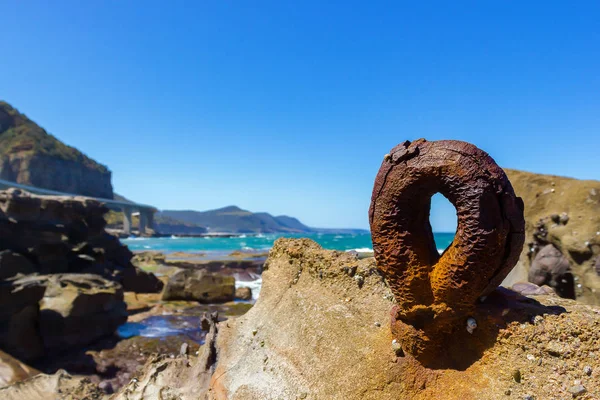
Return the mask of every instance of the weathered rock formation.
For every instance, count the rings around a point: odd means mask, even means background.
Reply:
[[[24,277],[8,280],[0,281],[0,347],[15,356],[22,360],[30,360],[44,355],[44,349],[37,324],[39,320],[39,303],[45,294],[45,286],[38,281]]]
[[[573,276],[570,271],[570,264],[566,257],[552,244],[548,244],[540,249],[533,260],[529,272],[529,281],[539,286],[548,285],[556,290],[557,293],[562,297],[575,299],[574,281]]]
[[[14,358],[10,355],[0,350],[0,388],[5,387],[17,382],[27,379],[40,373],[39,371]]]
[[[106,398],[104,392],[88,380],[84,378],[72,376],[61,370],[52,375],[40,374],[29,379],[4,388],[0,388],[0,397],[4,400],[47,400],[51,399],[70,400],[101,400]]]
[[[234,300],[235,291],[235,278],[211,273],[204,270],[197,270],[183,269],[172,275],[167,283],[163,293],[162,300],[190,300],[197,301],[201,303],[221,303]]]
[[[505,282],[506,286],[528,279],[530,269],[540,250],[549,244],[553,245],[569,263],[569,273],[573,275],[573,287],[565,293],[575,293],[577,300],[592,304],[600,305],[600,268],[596,269],[595,263],[600,255],[600,181],[583,180],[511,170],[506,170],[517,195],[523,198],[525,206],[526,234],[525,247],[516,266]]]
[[[428,364],[444,362],[448,341],[456,342],[455,330],[463,331],[469,317],[475,317],[478,299],[491,293],[502,281],[517,262],[524,240],[523,202],[514,193],[511,185],[503,171],[489,155],[469,143],[454,141],[428,141],[421,139],[396,146],[384,159],[375,181],[369,214],[375,258],[398,303],[392,314],[394,332],[403,349]],[[435,244],[429,218],[431,198],[436,193],[442,193],[457,208],[458,226],[454,240],[440,257]]]
[[[119,326],[127,321],[127,314],[126,305],[123,300],[123,290],[121,285],[92,274],[58,274],[37,278],[46,280],[46,290],[40,303],[39,320],[38,324],[44,347],[47,353],[84,346],[104,336],[113,334]]]
[[[0,280],[10,278],[18,274],[31,274],[37,272],[35,265],[26,257],[10,250],[2,250],[0,253]]]
[[[53,275],[32,275],[0,281],[0,347],[22,360],[31,360],[88,344],[101,337],[113,334],[117,327],[127,320],[126,305],[123,301],[123,291],[120,285],[95,275],[81,274],[55,274]]]
[[[456,334],[457,342],[469,337],[468,346],[456,346],[456,351],[463,363],[459,369],[429,369],[408,354],[403,354],[393,340],[389,310],[396,300],[377,269],[373,258],[360,259],[349,253],[322,250],[315,242],[304,239],[280,239],[275,243],[263,275],[263,288],[255,306],[243,316],[220,323],[211,332],[216,335],[216,342],[209,338],[200,357],[184,355],[173,359],[161,357],[150,362],[140,377],[114,395],[111,400],[158,398],[159,392],[164,398],[191,399],[378,399],[498,399],[531,397],[536,399],[571,398],[573,387],[581,384],[591,399],[600,396],[600,382],[596,375],[600,369],[600,344],[596,334],[600,326],[600,310],[552,295],[525,297],[505,289],[492,292],[483,304],[485,311],[478,316],[479,327],[470,334],[464,329]]]
[[[252,292],[251,288],[245,287],[240,287],[235,290],[235,297],[236,299],[245,300],[251,300],[252,298]]]
[[[0,101],[0,179],[12,181],[23,184],[64,192],[96,197],[112,199],[113,195],[111,180],[111,172],[104,166],[91,159],[76,149],[62,143],[24,115],[20,113],[6,102]]]
[[[162,283],[154,275],[143,272],[131,264],[132,253],[114,237],[105,233],[103,215],[107,210],[102,204],[88,199],[47,196],[36,196],[16,190],[0,191],[0,348],[22,360],[32,360],[68,349],[80,347],[92,342],[103,336],[110,335],[127,319],[126,306],[123,300],[123,289],[144,292],[155,292],[162,290]]]
[[[83,198],[67,198],[52,196],[37,196],[15,189],[0,191],[0,279],[6,279],[18,273],[27,274],[36,272],[42,274],[65,273],[93,273],[121,283],[126,291],[149,292],[161,291],[162,283],[152,275],[136,269],[131,263],[133,255],[116,237],[107,234],[104,229],[106,224],[103,215],[109,210],[99,202]]]

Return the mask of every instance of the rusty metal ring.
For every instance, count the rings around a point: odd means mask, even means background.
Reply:
[[[487,153],[468,143],[457,141],[428,141],[420,139],[411,143],[407,141],[395,147],[385,156],[375,181],[369,213],[374,252],[378,267],[385,277],[398,303],[394,317],[401,325],[405,350],[419,355],[457,324],[464,324],[479,298],[488,294],[498,286],[517,262],[524,242],[523,202],[515,193],[504,172]],[[441,192],[457,209],[458,225],[453,242],[440,257],[436,247],[429,219],[431,196]]]

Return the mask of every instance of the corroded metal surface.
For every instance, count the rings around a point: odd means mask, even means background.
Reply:
[[[398,303],[392,312],[392,330],[405,351],[425,362],[439,356],[445,344],[458,329],[464,330],[468,319],[475,311],[476,303],[499,285],[517,262],[524,242],[523,201],[516,196],[510,183],[504,172],[487,153],[468,143],[457,141],[428,141],[420,139],[411,143],[407,141],[395,147],[384,159],[375,181],[369,215],[374,251],[378,267],[385,277]],[[429,219],[431,196],[441,192],[457,209],[458,225],[454,241],[441,256],[437,252]]]

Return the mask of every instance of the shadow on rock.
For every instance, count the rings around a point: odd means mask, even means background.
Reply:
[[[500,287],[493,292],[481,303],[477,305],[473,318],[476,325],[470,334],[466,320],[463,327],[450,333],[445,341],[443,349],[433,361],[421,363],[426,367],[433,369],[454,369],[464,371],[481,358],[485,351],[496,344],[500,331],[513,322],[524,323],[536,323],[536,316],[553,315],[558,315],[566,312],[565,308],[558,306],[545,306],[536,300],[505,288]]]

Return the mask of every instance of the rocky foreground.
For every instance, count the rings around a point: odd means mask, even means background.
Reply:
[[[600,305],[600,181],[580,180],[550,175],[537,174],[514,170],[506,170],[516,194],[523,198],[525,206],[526,234],[525,244],[519,261],[507,279],[506,284],[528,280],[541,284],[551,285],[561,296],[575,299],[590,304]]]
[[[153,355],[175,356],[185,346],[187,354],[195,354],[208,331],[201,326],[201,315],[217,311],[222,315],[217,320],[244,313],[252,304],[252,293],[248,288],[236,287],[234,276],[250,278],[259,275],[264,260],[254,260],[244,263],[243,257],[232,256],[227,264],[206,260],[198,264],[186,258],[164,262],[164,255],[134,254],[115,237],[105,232],[107,207],[96,201],[76,197],[38,196],[17,190],[0,191],[0,388],[17,383],[13,390],[20,390],[20,382],[32,377],[36,388],[47,385],[58,389],[67,384],[73,391],[80,386],[81,375],[87,379],[82,387],[101,395],[112,393],[130,382],[147,360]],[[40,372],[53,373],[64,369],[73,375],[62,372],[47,379]],[[139,267],[155,270],[162,269],[160,278]],[[83,392],[77,392],[72,398],[85,398]],[[21,394],[25,399],[35,395],[26,391]],[[234,302],[235,298],[248,301],[240,303]],[[56,393],[49,398],[62,398]]]
[[[600,339],[597,334],[600,327],[600,309],[555,296],[550,289],[527,284],[514,287],[528,296],[500,288],[478,307],[478,327],[470,335],[465,329],[456,332],[457,343],[465,344],[462,355],[455,360],[456,367],[443,369],[425,368],[393,343],[390,328],[390,309],[394,301],[390,291],[377,271],[372,258],[359,260],[352,254],[323,250],[314,242],[304,239],[292,240],[280,239],[276,243],[265,266],[261,296],[252,309],[243,316],[214,324],[214,317],[207,317],[203,323],[210,332],[198,355],[184,351],[177,357],[156,357],[149,362],[139,376],[114,395],[104,396],[85,381],[63,375],[40,375],[22,383],[0,390],[0,398],[22,400],[25,392],[30,399],[53,398],[60,389],[62,398],[119,399],[290,399],[541,399],[566,398],[593,399],[600,397]]]
[[[99,202],[83,198],[70,198],[51,196],[37,196],[18,190],[0,191],[0,346],[2,358],[0,365],[0,387],[38,373],[30,364],[54,371],[58,368],[44,368],[66,353],[76,351],[112,335],[128,318],[127,305],[124,300],[125,291],[143,293],[160,292],[164,284],[152,274],[144,272],[130,263],[133,255],[117,238],[106,233],[104,215],[108,210]]]

